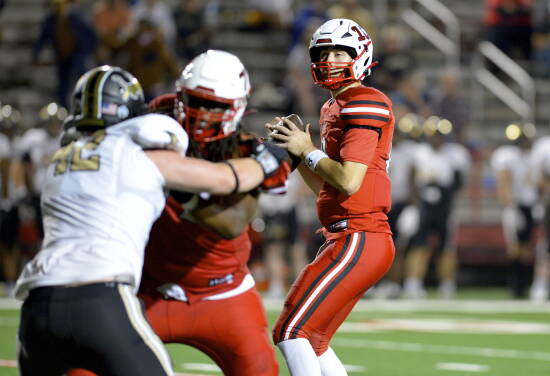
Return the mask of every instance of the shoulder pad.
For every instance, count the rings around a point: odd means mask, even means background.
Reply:
[[[391,103],[387,97],[375,89],[364,87],[358,87],[345,98],[346,100],[342,105],[340,112],[340,116],[342,120],[347,120],[349,124],[360,126],[380,127],[387,123],[392,117]]]
[[[139,145],[144,149],[167,149],[174,150],[185,156],[189,144],[188,135],[179,124],[175,120],[168,116],[159,114],[149,114],[128,120],[112,127],[107,128],[108,132],[112,130],[119,129],[125,131],[135,143]]]

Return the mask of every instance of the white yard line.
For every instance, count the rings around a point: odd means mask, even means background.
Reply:
[[[441,318],[397,319],[391,318],[389,319],[374,319],[358,322],[354,322],[350,320],[344,322],[338,330],[341,333],[364,333],[386,331],[397,331],[438,333],[475,334],[485,333],[488,334],[519,334],[546,335],[550,334],[550,324],[544,323],[497,320],[486,320],[466,318]]]
[[[393,312],[412,312],[416,311],[427,312],[451,312],[474,313],[478,312],[487,313],[550,313],[550,301],[542,303],[535,303],[523,300],[439,300],[435,299],[415,300],[388,300],[364,299],[359,301],[354,309],[357,312],[384,311]],[[11,310],[20,308],[22,302],[9,298],[0,298],[0,310]],[[266,309],[274,311],[281,311],[283,304],[283,299],[275,299],[263,298]]]
[[[19,309],[21,306],[22,302],[12,298],[8,298],[2,297],[4,298],[0,298],[0,310],[8,310]]]
[[[331,345],[353,348],[371,348],[381,350],[427,353],[441,354],[462,355],[491,358],[519,359],[524,360],[534,360],[550,362],[550,352],[534,352],[518,350],[476,347],[440,345],[387,341],[336,338],[331,341]]]
[[[473,313],[550,313],[550,301],[542,303],[535,303],[523,300],[440,300],[434,299],[412,300],[389,300],[361,299],[354,308],[354,312],[369,312],[373,311],[392,312],[413,312],[417,311],[426,312],[450,312]],[[264,298],[263,300],[267,310],[279,311],[282,309],[283,301],[279,299],[268,299]]]
[[[485,372],[489,371],[490,367],[485,365],[465,363],[437,363],[436,368],[438,370],[452,371],[469,372]]]

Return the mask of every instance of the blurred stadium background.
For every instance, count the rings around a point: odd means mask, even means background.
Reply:
[[[497,147],[514,141],[532,123],[531,142],[550,134],[550,64],[550,4],[544,0],[185,0],[0,0],[0,216],[1,294],[5,296],[5,309],[0,311],[0,375],[16,375],[13,368],[17,305],[8,297],[21,264],[38,249],[41,237],[37,206],[40,189],[39,172],[58,141],[60,125],[66,115],[71,89],[78,75],[95,64],[120,64],[138,77],[149,98],[170,91],[180,71],[191,58],[209,48],[225,49],[240,57],[250,73],[253,89],[243,127],[263,137],[263,124],[277,115],[297,113],[314,125],[326,94],[312,86],[307,49],[311,32],[327,17],[353,18],[373,36],[375,60],[381,62],[365,84],[378,87],[392,98],[398,127],[410,140],[425,134],[431,123],[448,119],[452,127],[444,133],[447,141],[464,146],[470,159],[463,186],[453,203],[450,247],[457,253],[456,301],[442,300],[436,292],[437,272],[431,265],[426,280],[428,296],[418,301],[365,299],[336,341],[351,374],[399,375],[437,375],[450,374],[537,375],[550,374],[548,331],[550,307],[544,298],[531,303],[528,294],[512,296],[523,300],[509,301],[508,280],[510,267],[491,157]],[[259,286],[268,299],[272,320],[278,311],[280,300],[301,265],[313,256],[321,240],[312,234],[318,225],[311,196],[304,191],[296,179],[292,195],[286,199],[266,197],[250,231],[256,247],[250,264]],[[546,236],[541,215],[535,217],[535,232],[526,263],[530,285],[536,251],[545,247]],[[197,364],[209,363],[203,358],[190,352],[181,354],[181,362],[198,357]],[[404,320],[432,321],[432,329],[410,322]],[[212,374],[207,368],[191,370],[180,367],[179,371]],[[510,124],[517,124],[517,131],[504,132]],[[377,363],[387,357],[386,368]],[[420,128],[418,136],[410,130]]]

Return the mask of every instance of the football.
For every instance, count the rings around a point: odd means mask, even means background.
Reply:
[[[285,118],[293,122],[299,129],[304,130],[305,128],[303,123],[299,115],[295,114],[291,114],[285,117]],[[302,160],[298,157],[288,153],[288,161],[292,172],[297,168],[301,161]],[[276,144],[277,144],[277,140],[273,139],[271,136],[279,132],[275,130],[269,134],[268,140]],[[282,120],[278,125],[286,125]]]
[[[304,130],[304,125],[299,115],[295,114],[290,114],[290,115],[283,117],[293,122],[299,129]],[[275,130],[270,133],[269,136],[270,141],[277,142],[276,140],[272,139],[272,135],[277,133],[279,132]],[[287,125],[283,122],[281,121],[276,124],[278,125]]]

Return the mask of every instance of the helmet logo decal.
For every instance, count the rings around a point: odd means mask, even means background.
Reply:
[[[351,30],[355,31],[358,35],[359,36],[358,39],[360,41],[367,39],[367,37],[361,32],[357,26],[353,26],[352,25]]]
[[[127,106],[123,105],[121,107],[120,105],[117,111],[117,116],[122,119],[126,119],[129,115],[129,110]]]
[[[129,83],[124,81],[124,79],[120,76],[116,75],[112,77],[112,80],[119,84],[121,87],[121,96],[124,101],[128,101],[128,99],[137,100],[140,98],[142,90],[141,86],[137,80],[133,80]]]

